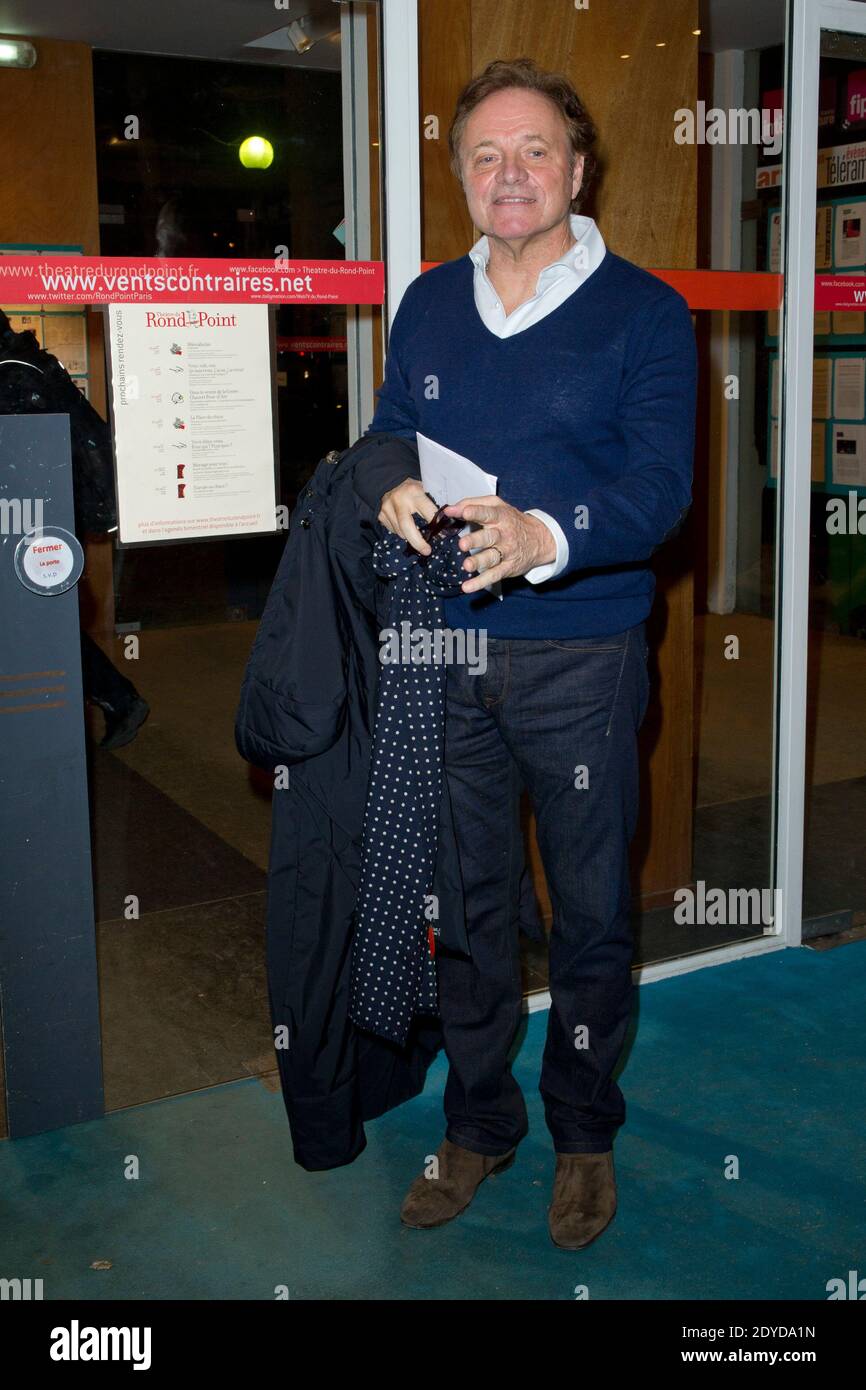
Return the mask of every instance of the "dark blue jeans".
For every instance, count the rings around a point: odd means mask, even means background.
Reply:
[[[557,1153],[606,1152],[625,1117],[625,1101],[612,1075],[623,1046],[633,1002],[628,845],[635,831],[638,805],[637,733],[646,711],[649,687],[644,623],[604,638],[542,640],[488,639],[486,673],[473,675],[466,666],[448,666],[445,765],[453,806],[466,899],[472,962],[440,949],[437,956],[444,1043],[450,1066],[445,1095],[448,1139],[482,1155],[504,1154],[526,1134],[529,1125],[523,1095],[511,1072],[509,1056],[520,1023],[521,994],[516,907],[522,854],[519,806],[521,783],[528,791],[536,817],[538,843],[553,908],[550,942],[550,1008],[540,1081],[546,1119]]]

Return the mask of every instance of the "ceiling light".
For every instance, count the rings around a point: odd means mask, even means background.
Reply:
[[[31,68],[35,66],[37,59],[36,48],[30,42],[14,39],[0,38],[0,66],[19,68]]]

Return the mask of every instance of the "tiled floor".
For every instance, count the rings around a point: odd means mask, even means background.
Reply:
[[[368,1147],[352,1165],[312,1175],[293,1164],[282,1099],[253,1078],[132,1109],[51,1133],[0,1145],[0,1190],[3,1194],[3,1277],[42,1278],[46,1300],[273,1299],[277,1285],[286,1285],[291,1300],[574,1300],[576,1284],[587,1285],[590,1299],[826,1300],[828,1281],[860,1267],[866,1245],[866,1153],[862,1140],[866,1074],[862,1045],[862,1002],[866,988],[866,942],[819,953],[806,949],[781,951],[644,986],[620,1078],[628,1117],[614,1147],[619,1209],[611,1226],[587,1251],[567,1252],[552,1246],[545,1225],[554,1160],[537,1089],[547,1013],[527,1018],[514,1065],[530,1111],[530,1131],[511,1170],[487,1181],[463,1216],[437,1231],[408,1230],[397,1219],[403,1192],[441,1140],[444,1059],[436,1059],[423,1095],[367,1126]],[[137,1178],[129,1178],[130,1155],[138,1161]]]

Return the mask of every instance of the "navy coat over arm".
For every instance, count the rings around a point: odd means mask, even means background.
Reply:
[[[273,793],[267,920],[268,991],[273,1026],[284,1029],[289,1043],[276,1052],[296,1162],[311,1171],[350,1163],[366,1146],[363,1123],[421,1092],[428,1067],[442,1043],[438,1020],[416,1019],[405,1048],[357,1029],[348,1016],[353,919],[360,872],[360,852],[379,671],[379,634],[387,620],[386,584],[372,569],[372,547],[384,531],[376,519],[382,494],[408,476],[419,476],[417,447],[402,436],[380,433],[362,436],[350,449],[323,458],[301,494],[245,672],[235,726],[236,745],[243,758],[266,769],[287,768],[289,785]],[[434,890],[439,902],[438,947],[468,953],[462,883],[447,786],[443,794]],[[541,934],[528,874],[526,891],[515,908],[526,931]]]
[[[365,457],[371,465],[371,483],[385,491],[418,467],[414,448],[398,437],[376,436],[320,463],[302,494],[248,662],[235,727],[236,745],[244,758],[269,770],[286,765],[289,786],[273,794],[267,921],[268,991],[274,1029],[284,1026],[289,1046],[276,1051],[296,1162],[310,1171],[350,1163],[366,1146],[363,1123],[418,1093],[442,1039],[438,1022],[416,1028],[405,1050],[359,1031],[347,1019],[353,913],[360,866],[360,843],[378,670],[377,580],[369,556],[380,531],[374,514],[352,487],[356,465]],[[452,881],[452,897],[462,910],[462,889]]]

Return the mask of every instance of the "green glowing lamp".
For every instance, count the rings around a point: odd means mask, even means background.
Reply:
[[[255,135],[245,138],[239,147],[239,157],[243,166],[248,169],[267,169],[274,160],[274,150],[272,144],[262,136]]]

